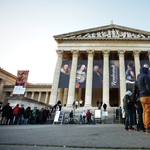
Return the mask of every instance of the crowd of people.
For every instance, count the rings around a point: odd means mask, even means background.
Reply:
[[[31,111],[31,107],[27,107],[25,110],[23,103],[19,108],[19,104],[17,104],[13,109],[10,105],[10,103],[6,103],[8,104],[4,106],[1,111],[2,111],[1,114],[2,112],[1,116],[1,120],[0,124],[3,125],[15,125],[20,124],[18,125],[26,124],[24,125],[31,124],[42,124],[46,123],[47,119],[48,115],[49,117],[50,111],[50,110],[46,108],[42,108],[41,110],[37,109],[37,107],[34,107],[33,111],[32,109]]]
[[[137,79],[135,82],[133,86],[133,93],[131,91],[127,91],[123,99],[123,108],[125,112],[126,119],[125,120],[125,131],[131,131],[135,130],[132,126],[138,124],[140,133],[141,132],[146,132],[146,134],[150,134],[150,78],[148,74],[149,70],[149,66],[148,64],[144,64],[143,67],[140,68],[140,74],[138,74]],[[138,113],[138,123],[136,120],[136,109]],[[133,99],[131,99],[131,96],[133,95]]]

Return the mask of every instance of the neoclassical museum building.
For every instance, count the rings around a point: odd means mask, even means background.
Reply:
[[[131,90],[132,92],[133,85],[139,72],[140,67],[145,64],[149,64],[150,58],[150,32],[140,30],[117,25],[108,25],[95,28],[62,34],[53,36],[58,45],[57,51],[57,60],[55,69],[53,82],[52,85],[35,85],[27,84],[26,91],[24,97],[50,105],[55,105],[59,99],[62,101],[62,105],[68,107],[72,107],[74,100],[80,101],[80,99],[83,100],[83,106],[87,108],[88,107],[97,107],[97,101],[108,104],[106,105],[112,107],[122,106],[122,100],[127,90]],[[4,75],[0,75],[0,95],[1,101],[6,102],[6,97],[12,94],[13,87],[8,84],[5,85],[4,82],[6,83],[7,79]],[[10,75],[13,79],[12,85],[15,84],[14,78],[15,79],[17,78],[12,75]],[[9,73],[5,73],[5,75],[9,76]],[[1,74],[5,72],[1,70]]]
[[[74,100],[78,100],[82,99],[85,107],[93,107],[97,106],[97,101],[104,103],[112,107],[122,106],[122,100],[127,90],[131,90],[132,92],[133,85],[139,72],[140,67],[145,64],[149,64],[150,58],[150,32],[140,30],[117,25],[109,25],[95,28],[62,34],[53,36],[55,40],[58,44],[58,49],[56,50],[58,57],[54,74],[54,77],[51,92],[49,104],[54,105],[59,98],[68,107],[72,106]]]

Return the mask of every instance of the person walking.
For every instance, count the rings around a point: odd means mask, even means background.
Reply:
[[[85,123],[86,114],[85,109],[83,113],[82,112],[83,123]]]
[[[126,117],[125,122],[125,131],[129,131],[127,130],[132,131],[135,129],[132,127],[132,116],[131,111],[134,103],[133,102],[130,97],[132,94],[132,92],[131,91],[127,91],[123,99],[123,108],[125,112]],[[129,123],[129,127],[128,129],[128,125]]]
[[[149,78],[148,73],[149,69],[148,66],[143,66],[145,67],[140,68],[140,73],[137,77],[137,83],[139,91],[140,96],[140,100],[143,108],[143,123],[146,130],[146,134],[150,134],[150,76]]]

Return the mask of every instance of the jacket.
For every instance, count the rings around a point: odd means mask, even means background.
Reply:
[[[20,107],[16,106],[13,111],[13,115],[17,115],[19,112],[19,108]]]
[[[127,91],[126,94],[123,99],[123,109],[132,109],[134,105],[134,104],[130,97],[132,94],[130,91]],[[128,101],[132,102],[129,104]]]
[[[137,83],[139,91],[140,97],[143,97],[150,96],[150,77],[148,76],[148,72],[149,68],[142,67],[140,70],[140,73],[137,78]]]
[[[136,105],[138,101],[140,101],[139,89],[138,88],[137,81],[136,81],[133,86],[133,100]]]

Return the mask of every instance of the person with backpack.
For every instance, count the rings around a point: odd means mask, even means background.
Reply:
[[[126,117],[125,122],[125,129],[123,130],[128,131],[133,131],[134,129],[132,126],[132,113],[131,115],[132,108],[134,105],[133,101],[131,99],[132,92],[128,90],[125,95],[123,99],[123,108],[125,112]],[[129,123],[129,127],[128,129],[128,125]]]

